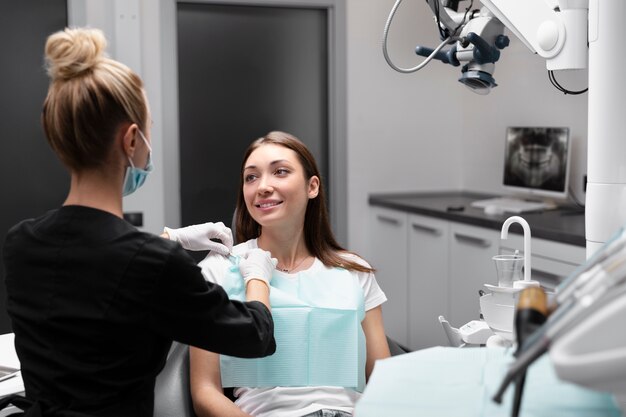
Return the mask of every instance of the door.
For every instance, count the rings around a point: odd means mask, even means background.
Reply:
[[[273,130],[282,130],[293,134],[306,143],[316,158],[324,179],[328,177],[328,62],[327,9],[295,8],[211,4],[177,3],[178,43],[181,219],[183,225],[209,221],[221,221],[230,225],[237,195],[243,152],[252,141]]]
[[[0,189],[2,194],[0,208],[0,244],[4,243],[8,229],[21,220],[38,216],[62,204],[69,188],[69,176],[46,141],[41,124],[41,111],[48,87],[48,78],[45,72],[43,59],[45,42],[48,35],[67,26],[67,0],[37,0],[15,1],[0,1],[0,47],[3,57],[0,67],[0,78],[3,82],[0,97],[0,171]],[[6,308],[6,293],[4,283],[4,266],[0,256],[0,335],[11,331]]]

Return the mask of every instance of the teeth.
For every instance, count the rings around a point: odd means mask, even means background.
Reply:
[[[274,203],[266,203],[260,204],[257,206],[261,208],[265,208],[272,207],[278,205],[278,203],[276,202]]]

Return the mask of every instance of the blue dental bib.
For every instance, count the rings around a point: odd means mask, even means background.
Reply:
[[[365,338],[361,323],[365,315],[363,291],[355,275],[344,269],[334,268],[315,273],[303,271],[294,276],[287,277],[275,272],[270,285],[270,301],[274,323],[274,334],[277,347],[275,353],[268,357],[255,359],[239,358],[224,355],[220,356],[222,387],[326,386],[337,386],[349,388],[362,392],[365,385],[365,369],[366,355]],[[239,258],[234,258],[234,263],[229,269],[223,286],[230,299],[245,301],[245,289],[238,265]]]

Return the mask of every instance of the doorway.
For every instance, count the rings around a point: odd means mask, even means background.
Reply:
[[[238,190],[239,171],[244,151],[252,141],[272,130],[282,130],[293,134],[306,143],[316,157],[325,185],[329,187],[329,69],[328,10],[324,8],[280,7],[194,3],[177,3],[177,29],[181,221],[185,225],[209,221],[221,221],[230,226]]]
[[[69,176],[46,141],[41,124],[41,109],[47,93],[49,81],[44,68],[43,54],[47,36],[67,26],[67,0],[31,0],[27,1],[0,1],[0,47],[5,58],[0,66],[0,77],[3,81],[3,90],[0,96],[0,182],[2,201],[0,205],[0,244],[4,243],[8,229],[23,219],[40,216],[49,210],[59,207],[65,199],[69,186]],[[9,333],[11,329],[6,307],[6,294],[4,282],[4,265],[0,256],[0,334]]]

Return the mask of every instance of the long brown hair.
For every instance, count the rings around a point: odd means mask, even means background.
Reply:
[[[285,132],[273,131],[253,142],[247,149],[244,155],[240,172],[240,183],[236,211],[236,237],[240,243],[254,238],[258,238],[261,232],[261,226],[252,218],[247,209],[243,195],[244,175],[243,175],[245,164],[252,152],[261,146],[267,144],[276,144],[292,150],[296,153],[300,162],[304,169],[305,178],[307,182],[311,177],[316,176],[320,179],[319,191],[317,197],[308,200],[304,223],[304,236],[307,249],[325,265],[333,267],[340,267],[348,270],[364,272],[374,272],[373,268],[365,266],[359,263],[345,258],[341,253],[352,253],[347,251],[338,244],[331,229],[327,210],[325,193],[318,167],[313,156],[304,143],[294,136]]]

